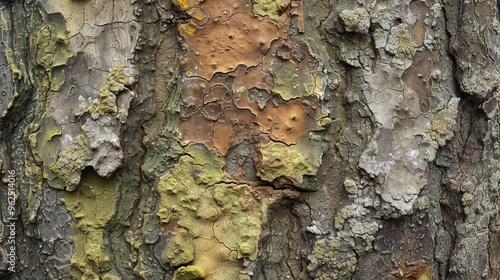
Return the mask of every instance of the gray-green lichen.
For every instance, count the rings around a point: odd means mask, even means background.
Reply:
[[[336,214],[334,219],[335,237],[331,238],[322,238],[315,242],[312,253],[308,256],[309,262],[307,268],[311,274],[315,279],[349,279],[356,268],[358,262],[355,251],[358,253],[363,251],[368,252],[372,250],[372,244],[375,239],[375,234],[381,229],[380,222],[371,217],[371,211],[362,205],[357,204],[361,201],[355,199],[355,202],[340,209]],[[353,180],[346,180],[350,186]]]
[[[47,117],[42,119],[39,125],[33,125],[27,129],[32,129],[36,132],[29,135],[28,138],[29,148],[32,153],[28,153],[26,160],[26,172],[32,186],[36,190],[29,193],[28,200],[34,208],[30,208],[30,218],[35,219],[38,204],[41,198],[41,191],[43,180],[46,179],[50,181],[57,177],[57,174],[50,169],[51,165],[56,162],[58,149],[56,145],[55,138],[61,135],[61,131],[60,127],[54,119],[50,117]]]
[[[432,120],[430,125],[427,129],[427,132],[433,140],[437,142],[439,146],[444,146],[446,142],[452,138],[454,134],[454,129],[456,124],[457,110],[459,99],[457,98],[452,98],[448,103],[445,108],[436,113],[436,114]]]
[[[121,165],[123,160],[123,153],[119,136],[121,127],[126,121],[131,100],[135,94],[126,86],[129,86],[134,82],[133,71],[130,67],[120,66],[111,69],[100,89],[98,97],[87,110],[91,115],[82,127],[83,130],[87,135],[90,141],[90,146],[94,151],[92,159],[87,163],[94,168],[100,176],[107,177],[111,176]],[[121,102],[118,101],[121,96]]]
[[[313,250],[308,257],[309,261],[307,268],[314,278],[319,280],[342,279],[349,279],[351,275],[356,269],[357,261],[356,255],[353,251],[347,250],[342,250],[342,247],[346,247],[347,244],[343,244],[339,239],[335,238],[330,240],[324,239],[318,240],[314,245]]]
[[[30,81],[35,90],[35,95],[37,99],[36,107],[31,116],[31,124],[27,126],[26,131],[29,144],[26,160],[26,173],[31,184],[35,189],[29,193],[29,220],[35,219],[41,197],[41,188],[44,178],[50,181],[58,176],[49,168],[57,160],[58,148],[56,137],[62,134],[61,128],[57,120],[48,114],[48,103],[52,96],[58,91],[65,80],[65,68],[68,61],[73,55],[68,46],[67,34],[64,22],[59,21],[59,17],[55,16],[48,20],[42,10],[36,8],[34,13],[30,14],[30,22],[27,27],[32,32],[28,38],[29,42],[29,48],[34,51],[29,56],[33,65],[31,79],[18,81]],[[16,59],[21,55],[14,49],[12,57]],[[27,66],[19,63],[17,67],[23,69]]]
[[[36,47],[36,63],[41,66],[47,71],[51,71],[54,67],[66,65],[67,60],[73,56],[73,53],[69,50],[68,45],[67,31],[54,24],[46,24],[41,27],[37,34],[34,44]]]
[[[405,63],[411,61],[414,54],[415,54],[417,45],[414,41],[405,23],[403,23],[391,28],[391,32],[389,38],[389,40],[385,48],[388,52],[392,54],[397,58],[401,60]]]
[[[353,10],[344,10],[339,13],[339,16],[344,26],[346,31],[351,32],[355,32],[364,34],[368,34],[369,29],[370,25],[370,15],[368,11],[364,8],[359,7]]]

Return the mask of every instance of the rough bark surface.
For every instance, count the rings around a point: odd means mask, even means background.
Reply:
[[[4,188],[0,189],[0,274],[3,279],[203,279],[215,280],[259,279],[500,279],[500,223],[498,194],[500,181],[499,103],[500,63],[500,6],[497,1],[433,0],[370,1],[324,0],[19,0],[0,2],[0,157]]]

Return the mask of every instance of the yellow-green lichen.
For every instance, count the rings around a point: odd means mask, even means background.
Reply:
[[[118,66],[111,69],[99,91],[98,99],[94,101],[88,109],[88,112],[92,114],[104,115],[108,113],[113,115],[117,115],[121,111],[117,108],[116,99],[116,95],[122,91],[128,90],[127,86],[131,85],[131,78],[125,75],[124,71],[125,67],[123,66]]]
[[[33,149],[33,156],[37,163],[48,162],[52,162],[55,160],[56,152],[58,151],[55,151],[51,141],[55,136],[61,135],[61,130],[58,124],[52,117],[47,117],[42,120],[40,127],[40,130],[36,133],[30,135],[29,140],[30,144]]]
[[[58,189],[65,189],[69,191],[74,190],[80,181],[80,173],[85,167],[88,161],[92,159],[93,154],[88,137],[84,133],[76,138],[70,147],[60,153],[56,162],[50,166],[50,169],[57,174],[57,178],[56,178],[50,182],[51,186]]]
[[[54,180],[58,175],[50,169],[50,166],[56,162],[58,152],[58,143],[53,139],[56,137],[61,135],[61,130],[57,122],[51,117],[44,117],[42,120],[37,132],[32,134],[28,137],[32,154],[31,152],[32,162],[28,164],[27,173],[29,177],[37,178],[37,184],[40,189],[43,178],[50,180],[48,181]]]
[[[68,46],[68,41],[66,31],[53,24],[45,24],[39,29],[35,42],[37,52],[36,59],[37,64],[44,67],[46,71],[50,71],[54,67],[65,65],[68,59],[72,57],[73,55]]]
[[[214,224],[214,232],[217,239],[233,250],[237,250],[237,258],[247,258],[251,260],[255,260],[257,256],[257,248],[261,229],[263,210],[266,209],[267,201],[261,201],[262,198],[252,190],[252,188],[246,185],[226,184],[219,184],[210,190],[216,203],[216,209],[220,214],[217,220]]]
[[[171,172],[161,177],[157,187],[161,200],[158,215],[163,223],[176,223],[178,227],[187,232],[192,238],[194,253],[193,264],[202,268],[209,275],[215,279],[229,275],[239,275],[242,266],[238,259],[245,258],[255,261],[257,254],[257,246],[260,235],[263,213],[267,203],[266,196],[248,185],[231,183],[223,171],[223,159],[218,154],[202,145],[191,145],[186,148],[187,155],[180,156],[179,162]],[[176,262],[175,256],[165,255],[167,262]]]
[[[284,100],[288,100],[312,94],[315,89],[315,79],[313,75],[307,71],[304,67],[300,67],[294,62],[290,61],[280,68],[274,73],[274,84],[273,91],[279,94]]]
[[[277,22],[281,23],[285,21],[287,17],[285,10],[290,3],[290,0],[253,0],[253,12],[262,16],[267,16],[273,20],[277,21]]]
[[[172,172],[162,177],[158,185],[158,191],[168,197],[178,196],[175,202],[169,202],[162,199],[162,209],[157,213],[163,222],[168,222],[172,216],[189,217],[188,210],[195,211],[198,207],[200,198],[204,194],[199,190],[223,180],[225,176],[222,171],[223,163],[222,159],[213,151],[208,151],[201,145],[191,145],[186,149],[187,155],[180,156],[179,163]]]
[[[7,48],[6,47],[5,52],[6,59],[8,63],[12,73],[12,77],[16,80],[22,80],[20,79],[24,76],[25,78],[25,82],[26,82],[27,77],[24,75],[23,75],[22,71],[18,68],[14,62],[14,53],[12,49],[11,48]]]
[[[60,69],[57,68],[66,64],[69,58],[74,57],[68,46],[67,32],[65,28],[54,24],[45,24],[39,29],[35,39],[33,49],[36,49],[35,60],[36,64],[44,68],[45,71],[48,78],[45,82],[49,83],[49,86],[45,85],[44,88],[49,88],[53,91],[57,91],[64,82],[64,72]]]
[[[187,154],[180,157],[179,162],[171,172],[161,177],[158,186],[158,191],[161,196],[160,208],[158,215],[163,223],[167,223],[172,219],[179,219],[178,225],[187,228],[189,233],[196,237],[203,237],[210,238],[213,236],[211,231],[207,231],[207,227],[210,228],[213,221],[217,216],[216,210],[210,205],[199,207],[202,204],[212,199],[210,195],[205,189],[209,186],[221,181],[225,178],[224,174],[222,170],[223,164],[222,159],[213,151],[208,151],[201,145],[191,145],[186,150]]]
[[[111,273],[106,273],[101,276],[101,279],[104,280],[122,280],[122,277],[115,275]]]
[[[81,181],[75,191],[71,192],[64,192],[64,199],[66,207],[76,221],[77,228],[78,230],[73,241],[75,245],[75,253],[71,259],[71,263],[73,268],[71,272],[72,277],[80,279],[101,279],[97,272],[107,273],[110,270],[109,255],[105,254],[105,245],[107,242],[104,235],[108,222],[114,217],[116,209],[116,202],[118,198],[117,191],[117,180],[113,177],[109,179],[100,177],[96,172],[90,169],[86,169],[82,174]]]
[[[175,271],[174,275],[173,280],[200,280],[205,279],[205,273],[201,267],[195,266],[188,266],[184,267],[181,267]]]
[[[164,262],[166,262],[175,267],[180,265],[187,264],[193,260],[194,256],[194,250],[192,240],[192,236],[187,233],[182,232],[177,234],[176,234],[174,238],[169,243],[166,251],[163,257]]]
[[[315,175],[321,163],[322,150],[320,144],[308,139],[300,139],[297,144],[289,146],[280,142],[274,142],[272,141],[260,147],[260,153],[261,157],[260,166],[258,170],[258,176],[262,179],[270,182],[281,177],[291,180],[294,184],[298,184],[302,183],[304,175]]]

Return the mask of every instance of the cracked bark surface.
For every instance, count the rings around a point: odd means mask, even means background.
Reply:
[[[497,1],[404,0],[400,1],[300,0],[205,0],[89,1],[21,0],[0,2],[0,156],[4,187],[0,191],[0,274],[3,279],[269,279],[500,279],[499,150],[500,111],[498,34],[500,9]],[[9,271],[9,221],[15,216],[16,272]],[[15,192],[9,192],[9,177],[15,170]],[[8,207],[13,194],[16,202],[13,214]]]

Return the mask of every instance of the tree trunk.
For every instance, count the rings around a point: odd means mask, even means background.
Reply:
[[[267,279],[500,279],[500,224],[498,191],[500,178],[499,108],[500,61],[499,8],[497,1],[431,0],[376,1],[308,0],[132,0],[4,0],[0,2],[1,31],[0,56],[0,155],[4,187],[0,192],[0,273],[4,279]]]

